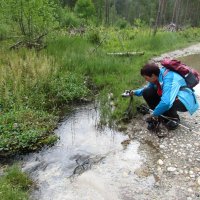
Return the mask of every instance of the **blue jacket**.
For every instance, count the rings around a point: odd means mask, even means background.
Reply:
[[[160,73],[158,79],[162,89],[162,93],[161,100],[154,110],[153,113],[154,116],[158,116],[161,115],[172,107],[174,100],[175,102],[176,97],[180,98],[179,99],[185,106],[191,115],[199,108],[199,106],[198,102],[194,93],[191,89],[187,88],[180,88],[187,85],[184,78],[177,73],[172,71],[168,71],[166,74],[165,71],[168,70],[164,67],[160,68]],[[135,96],[142,96],[142,93],[145,87],[143,87],[143,88],[134,91]],[[152,83],[149,83],[146,87],[155,87],[156,89],[156,85]]]

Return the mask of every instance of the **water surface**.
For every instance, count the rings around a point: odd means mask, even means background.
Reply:
[[[199,72],[200,72],[200,54],[194,54],[190,55],[178,58],[180,60],[187,65],[190,66],[195,69]],[[200,96],[200,84],[199,84],[194,88],[196,93]]]
[[[139,181],[139,179],[134,173],[135,170],[139,168],[145,159],[138,154],[138,147],[141,145],[136,141],[132,141],[126,149],[120,144],[129,137],[108,128],[98,129],[99,115],[94,105],[89,105],[78,108],[62,122],[56,132],[60,137],[60,141],[53,147],[38,153],[30,155],[24,160],[24,170],[29,172],[38,185],[38,189],[33,192],[32,199],[47,200],[106,200],[131,199],[136,191],[146,188],[151,188],[155,182],[153,176],[150,176]],[[87,170],[83,171],[80,175],[69,177],[73,175],[74,169],[88,158],[90,159],[97,158],[103,158],[103,159],[95,163]]]

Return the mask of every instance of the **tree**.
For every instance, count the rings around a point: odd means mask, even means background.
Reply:
[[[78,0],[76,3],[75,7],[75,11],[77,15],[81,18],[83,18],[87,20],[90,17],[94,15],[95,11],[94,5],[92,1],[90,0]]]
[[[25,36],[30,40],[36,36],[46,33],[57,25],[55,10],[56,10],[56,5],[53,0],[36,0],[38,1],[32,0],[1,0],[0,12],[3,13],[4,21],[5,19],[13,25],[14,32],[16,33],[20,31],[21,34]]]
[[[162,8],[163,0],[159,0],[159,4],[156,18],[156,23],[155,23],[153,35],[155,35],[157,31],[158,25],[159,27],[161,15],[162,13],[161,14]]]

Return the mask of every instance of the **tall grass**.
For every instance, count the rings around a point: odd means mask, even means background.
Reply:
[[[53,58],[42,53],[38,54],[34,51],[28,51],[24,49],[18,52],[13,51],[7,52],[2,51],[0,55],[1,59],[0,68],[0,92],[1,94],[0,99],[1,111],[2,113],[0,117],[0,155],[7,153],[13,153],[31,150],[33,150],[45,144],[48,144],[54,142],[56,137],[48,134],[56,125],[58,118],[54,116],[63,105],[86,96],[88,92],[88,90],[84,83],[84,77],[70,72],[59,67]]]
[[[35,89],[40,85],[42,85],[50,79],[55,74],[57,69],[53,67],[54,63],[52,59],[46,56],[42,55],[38,55],[33,51],[30,52],[25,50],[19,53],[14,52],[8,53],[3,52],[1,55],[2,62],[0,66],[0,93],[2,94],[1,99],[1,104],[5,109],[18,108],[20,107],[31,98],[31,93],[34,93],[34,87]]]
[[[32,182],[28,177],[28,176],[22,173],[18,166],[15,165],[7,169],[4,175],[0,177],[0,199],[3,200],[27,200],[29,199],[29,195],[28,192],[30,188],[33,183]]]

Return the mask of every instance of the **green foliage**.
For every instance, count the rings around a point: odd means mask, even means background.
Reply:
[[[59,107],[65,103],[71,101],[78,99],[85,96],[88,91],[84,84],[84,78],[76,74],[69,73],[65,71],[60,72],[58,66],[56,66],[55,61],[50,57],[48,57],[43,54],[38,55],[33,51],[26,52],[22,50],[19,52],[13,52],[9,54],[1,54],[2,58],[2,65],[0,62],[0,91],[2,95],[0,97],[0,103],[3,108],[3,111],[6,112],[12,109],[16,110],[16,109],[25,107],[34,109],[43,110],[53,110]]]
[[[179,33],[180,36],[183,37],[189,41],[193,41],[194,39],[198,39],[198,37],[200,41],[200,33],[199,28],[189,28],[185,30],[180,32]]]
[[[92,30],[88,32],[87,37],[88,41],[89,41],[94,44],[99,44],[101,39],[100,37],[100,33],[98,29],[92,29]]]
[[[1,16],[3,17],[5,22],[12,24],[14,31],[15,32],[19,32],[19,30],[22,35],[29,37],[29,39],[38,36],[38,34],[42,34],[52,29],[58,25],[56,22],[56,5],[53,0],[37,0],[39,1],[31,0],[22,0],[18,1],[14,0],[2,0],[1,4],[0,11],[2,14]],[[16,29],[17,25],[19,27]]]
[[[4,24],[0,24],[0,41],[3,40],[5,40],[7,37],[8,39],[8,37],[10,33],[10,27],[8,25]]]
[[[33,183],[32,182],[28,177],[26,174],[22,173],[18,166],[15,165],[7,169],[4,175],[0,177],[0,199],[3,200],[27,200],[29,199],[28,192]]]
[[[30,109],[25,109],[27,110],[12,111],[5,113],[1,114],[0,119],[0,152],[2,156],[5,152],[10,154],[20,152],[31,151],[35,149],[49,143],[44,143],[43,140],[48,137],[47,132],[52,132],[57,122],[57,118],[45,112],[32,110]]]
[[[57,118],[47,112],[52,112],[56,111],[65,104],[78,100],[86,96],[89,92],[84,83],[84,79],[80,74],[69,72],[65,67],[61,68],[56,65],[54,60],[50,57],[48,57],[43,54],[38,55],[33,51],[26,51],[22,50],[18,52],[2,52],[0,66],[0,90],[1,92],[0,101],[2,109],[2,113],[0,116],[0,152],[6,152],[13,153],[33,150],[45,144],[49,144],[55,141],[56,137],[54,136],[49,136],[48,132],[51,132],[56,125],[57,121]]]
[[[135,27],[140,28],[142,28],[146,26],[146,23],[139,18],[135,18],[137,19],[134,19],[134,23],[133,23]]]
[[[82,24],[82,20],[75,15],[74,12],[73,12],[66,8],[60,8],[58,13],[59,17],[58,19],[59,19],[60,26],[63,27],[77,27],[81,25]]]
[[[87,19],[92,16],[94,15],[95,10],[93,2],[90,0],[78,0],[76,3],[75,7],[75,11],[78,17],[79,16],[81,18]]]
[[[115,22],[115,26],[119,27],[120,29],[124,29],[128,27],[129,25],[128,21],[123,18],[120,18]]]

